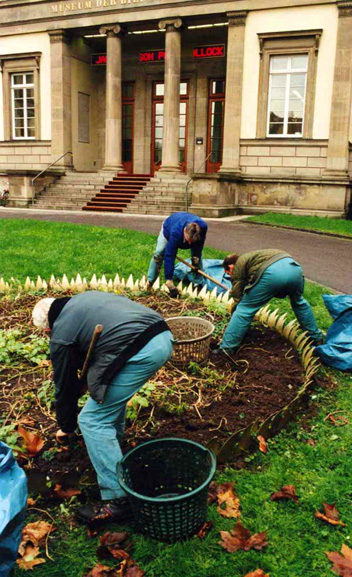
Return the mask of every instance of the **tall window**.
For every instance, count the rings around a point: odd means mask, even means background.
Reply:
[[[268,102],[268,117],[267,136],[278,136],[301,137],[303,133],[304,116],[306,92],[306,88],[308,64],[308,55],[300,54],[301,55],[279,56],[271,56],[270,61],[269,95]]]
[[[17,73],[11,74],[11,103],[12,125],[12,139],[35,139],[35,110],[34,87],[34,74],[30,71],[25,73]]]
[[[315,101],[316,76],[320,38],[322,33],[322,29],[281,32],[258,33],[260,65],[258,96],[257,131],[257,138],[312,138]]]
[[[207,172],[217,172],[221,165],[222,160],[223,142],[224,111],[225,101],[225,79],[211,79],[210,82],[209,98],[208,113],[208,131],[207,154]]]
[[[153,173],[159,169],[161,165],[162,157],[164,118],[164,82],[155,82],[153,88],[153,133],[152,140],[153,144],[152,157],[152,171]],[[187,134],[188,112],[188,101],[189,97],[188,90],[188,81],[181,81],[180,85],[179,126],[179,160],[182,170],[185,171],[187,159]]]

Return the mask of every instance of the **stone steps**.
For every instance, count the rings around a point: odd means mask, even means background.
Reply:
[[[117,175],[95,194],[81,209],[85,211],[91,211],[122,212],[135,198],[139,193],[150,181],[151,175],[143,175],[138,174],[134,175]]]
[[[162,174],[153,176],[144,174],[132,175],[117,174],[110,173],[68,173],[57,180],[42,193],[32,206],[37,209],[74,210],[84,210],[102,212],[113,212],[133,214],[151,214],[166,215],[174,212],[186,210],[185,193],[189,177],[185,175]],[[189,207],[190,203],[190,192],[189,194]]]
[[[109,182],[113,180],[116,174],[112,172],[102,173],[82,173],[70,172],[57,179],[46,190],[41,193],[31,206],[36,209],[76,210],[81,210],[83,206]]]

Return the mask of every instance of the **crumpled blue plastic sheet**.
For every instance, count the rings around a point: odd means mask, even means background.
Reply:
[[[12,569],[17,557],[18,548],[20,543],[22,528],[26,512],[27,494],[27,482],[25,473],[19,466],[15,460],[11,449],[4,443],[0,442],[0,577],[9,577]]]
[[[315,352],[320,357],[324,364],[345,371],[352,371],[352,295],[323,295],[324,303],[334,321],[327,332],[324,344],[316,347]]]
[[[199,274],[195,274],[191,269],[182,263],[178,263],[175,267],[174,273],[174,277],[176,280],[185,282],[186,284],[191,282],[198,287],[203,288],[205,285],[209,291],[212,291],[215,287],[218,294],[227,292],[223,289],[211,281]],[[226,291],[232,289],[231,279],[224,271],[222,264],[223,261],[218,259],[202,259],[202,271],[212,277],[217,281],[227,287]],[[185,259],[187,262],[191,263],[191,259]]]

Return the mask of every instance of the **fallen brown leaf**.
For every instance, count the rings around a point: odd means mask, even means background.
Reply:
[[[130,536],[129,533],[125,532],[107,532],[102,535],[99,538],[101,545],[107,546],[119,544],[123,543],[123,542],[128,540]]]
[[[51,361],[49,360],[45,360],[45,359],[40,361],[40,365],[38,366],[43,367],[51,366]]]
[[[336,552],[326,552],[326,554],[329,559],[333,564],[332,570],[341,577],[352,577],[352,549],[345,545],[342,545],[341,551],[342,555]]]
[[[53,525],[47,522],[43,521],[39,521],[30,523],[25,526],[22,532],[22,539],[20,548],[23,544],[24,548],[29,540],[34,546],[38,546],[42,545],[45,541],[46,537],[49,533],[53,531]]]
[[[253,572],[248,573],[245,577],[269,577],[269,574],[265,574],[263,570],[259,569],[258,569]]]
[[[313,447],[317,446],[316,445],[316,443],[314,439],[312,438],[311,438],[307,440],[307,445],[309,445]]]
[[[27,501],[27,507],[30,507],[35,505],[36,503],[36,501],[32,498],[28,498]]]
[[[293,500],[297,505],[299,502],[299,498],[296,494],[295,489],[295,487],[291,485],[288,485],[284,486],[278,491],[271,494],[270,500],[274,501],[282,499],[289,499]]]
[[[346,526],[343,522],[339,520],[339,513],[336,507],[335,508],[335,504],[331,505],[327,504],[323,502],[324,512],[324,514],[317,511],[315,513],[315,517],[328,523],[335,526],[340,525],[344,527]]]
[[[24,550],[21,558],[17,560],[17,563],[21,569],[26,570],[32,570],[34,566],[45,563],[46,560],[37,556],[40,554],[39,547],[35,547],[30,544],[27,544]]]
[[[241,549],[247,551],[253,548],[259,550],[268,545],[266,538],[266,532],[258,533],[251,536],[250,532],[238,521],[234,528],[230,532],[224,531],[220,531],[222,541],[218,542],[218,544],[231,553]]]
[[[213,526],[213,522],[211,521],[206,521],[202,526],[196,535],[199,539],[204,539],[208,534],[212,528]]]
[[[265,438],[263,436],[259,435],[257,438],[259,442],[259,450],[266,454],[267,452],[267,446]]]
[[[225,483],[217,485],[212,483],[209,489],[208,498],[208,504],[217,501],[218,506],[217,511],[223,516],[229,518],[240,518],[241,514],[240,509],[240,503],[239,498],[235,495],[234,490],[234,485],[230,482]]]
[[[81,493],[82,492],[78,489],[70,488],[63,489],[61,485],[60,484],[56,484],[54,490],[55,494],[60,498],[64,500],[67,500],[74,496],[80,495]]]
[[[44,439],[40,435],[27,430],[21,426],[19,426],[17,431],[20,436],[24,439],[26,452],[29,457],[35,456],[43,448],[44,444]]]
[[[20,425],[26,425],[30,427],[34,427],[36,423],[34,419],[28,416],[24,417],[21,417],[21,418],[18,423]]]
[[[127,560],[131,559],[129,553],[125,550],[130,548],[129,538],[129,534],[126,532],[117,532],[113,533],[107,532],[100,536],[99,539],[101,544],[97,551],[97,555],[99,560],[106,559],[110,559],[111,555],[115,560],[120,561]],[[125,549],[121,548],[122,545]]]
[[[349,422],[347,418],[342,415],[337,415],[336,417],[331,413],[324,419],[329,421],[335,426],[343,426],[348,424]]]
[[[122,574],[115,569],[104,565],[98,564],[85,576],[88,577],[121,577]]]

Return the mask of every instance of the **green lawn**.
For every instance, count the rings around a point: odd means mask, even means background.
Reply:
[[[340,551],[342,544],[352,544],[352,453],[350,425],[335,427],[325,418],[329,413],[339,411],[352,423],[352,400],[351,375],[330,371],[330,376],[336,384],[335,388],[320,388],[314,391],[310,404],[309,417],[303,411],[298,421],[268,443],[268,453],[249,455],[245,458],[246,468],[239,470],[228,467],[217,474],[217,481],[234,481],[241,502],[243,525],[253,532],[267,531],[269,546],[261,551],[240,551],[230,555],[218,545],[221,530],[230,530],[235,522],[221,517],[214,507],[209,508],[209,518],[214,521],[214,528],[203,542],[195,538],[183,543],[165,545],[134,534],[132,556],[146,572],[147,577],[244,577],[248,572],[261,568],[272,577],[330,577],[332,573],[325,551]],[[95,228],[78,225],[6,220],[0,222],[1,261],[0,274],[8,279],[12,276],[23,280],[26,276],[48,278],[49,274],[75,276],[78,271],[89,279],[93,273],[100,274],[127,276],[131,273],[137,278],[145,274],[155,238],[145,234],[120,230]],[[54,560],[34,568],[34,574],[39,577],[81,577],[86,569],[96,564],[97,536],[89,539],[85,528],[72,525],[69,515],[73,511],[54,508],[49,513],[56,519],[57,529],[49,539],[49,551]],[[331,322],[320,298],[326,290],[318,285],[307,283],[306,296],[313,306],[320,327],[326,330]],[[342,528],[324,524],[314,518],[315,509],[322,510],[322,501],[330,504],[335,503],[346,526]],[[301,503],[270,501],[270,494],[285,484],[294,484]],[[271,304],[291,313],[287,301],[276,301]],[[206,249],[206,257],[222,256],[218,250]],[[49,520],[47,516],[38,513],[32,518]],[[15,569],[15,577],[22,575],[22,571]]]
[[[118,271],[120,277],[128,277],[131,272],[139,278],[146,274],[151,256],[155,246],[156,236],[127,230],[69,224],[17,219],[0,219],[0,276],[7,280],[13,277],[23,282],[28,275],[34,280],[38,275],[47,280],[53,273],[56,278],[66,274],[69,279],[79,273],[89,281],[94,273],[98,276],[104,274],[113,278]],[[206,247],[204,255],[209,258],[223,258],[225,253]]]
[[[250,221],[259,223],[270,224],[276,226],[284,226],[314,231],[331,233],[335,234],[344,235],[352,237],[352,221],[348,220],[333,218],[313,216],[299,216],[287,214],[267,213],[266,214],[250,217],[246,219],[246,222]]]

